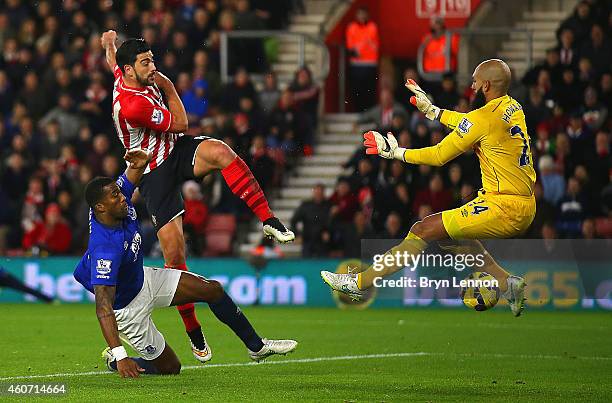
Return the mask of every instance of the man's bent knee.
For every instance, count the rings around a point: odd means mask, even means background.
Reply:
[[[217,302],[221,300],[224,294],[224,289],[222,285],[218,281],[212,280],[207,280],[209,283],[209,287],[207,287],[207,297],[208,301],[213,303]]]
[[[416,222],[411,226],[410,233],[411,233],[417,236],[422,239],[425,239],[424,235],[426,231],[426,225],[421,220]]]
[[[207,140],[206,147],[205,155],[203,157],[215,168],[219,169],[223,168],[231,163],[236,157],[236,153],[225,143],[219,140]]]
[[[425,241],[434,241],[448,238],[448,235],[440,218],[433,216],[429,216],[424,219],[414,223],[410,230],[411,233],[417,236]]]

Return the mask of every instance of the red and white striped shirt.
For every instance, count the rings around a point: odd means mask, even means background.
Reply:
[[[116,65],[113,70],[115,78],[113,93],[113,120],[119,138],[126,150],[134,148],[140,148],[148,150],[152,156],[149,166],[145,169],[145,174],[156,168],[166,160],[172,151],[175,143],[182,134],[169,133],[166,131],[170,128],[172,121],[172,116],[163,101],[162,95],[156,84],[142,89],[127,86],[124,82],[120,68]]]

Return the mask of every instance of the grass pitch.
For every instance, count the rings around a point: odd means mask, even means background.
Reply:
[[[244,310],[261,335],[270,338],[294,338],[300,342],[297,352],[285,357],[275,357],[264,364],[251,364],[240,341],[202,305],[197,309],[214,354],[210,365],[200,365],[192,358],[180,318],[174,309],[159,310],[154,315],[155,323],[184,364],[180,376],[153,376],[127,380],[106,372],[99,355],[105,344],[100,332],[93,305],[64,305],[56,306],[4,304],[0,307],[0,384],[19,383],[67,383],[66,399],[76,401],[150,401],[154,399],[196,401],[323,401],[531,401],[612,401],[612,317],[611,313],[575,312],[527,312],[522,318],[513,318],[507,308],[480,313],[465,309],[449,310],[402,309],[351,311],[328,309],[252,307]]]

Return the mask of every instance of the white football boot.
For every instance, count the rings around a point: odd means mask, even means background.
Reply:
[[[526,284],[525,280],[521,277],[510,275],[507,280],[508,290],[504,293],[504,297],[508,300],[512,313],[516,317],[520,316],[524,309],[525,296],[524,296]]]
[[[263,227],[263,231],[265,236],[271,239],[275,239],[281,243],[285,243],[292,242],[295,238],[294,233],[288,229],[282,224],[278,218],[274,217],[265,220]]]
[[[102,352],[101,354],[104,361],[108,370],[112,372],[116,372],[117,370],[113,368],[112,368],[110,364],[115,360],[114,356],[112,354],[111,349],[110,347],[106,347]]]
[[[357,283],[357,274],[344,274],[334,273],[327,271],[321,271],[321,278],[334,290],[346,294],[354,301],[359,301],[364,297],[365,292],[359,289]]]
[[[297,348],[298,342],[294,340],[269,340],[264,338],[262,341],[264,345],[260,351],[255,352],[248,350],[249,355],[251,359],[257,362],[261,361],[272,355],[285,355],[288,353],[292,352]]]
[[[191,341],[191,348],[193,355],[195,359],[202,363],[206,363],[212,359],[212,351],[204,336],[203,335],[205,347],[203,350],[198,349]]]

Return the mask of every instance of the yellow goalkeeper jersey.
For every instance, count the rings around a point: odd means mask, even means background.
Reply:
[[[529,196],[533,195],[536,176],[530,146],[530,139],[526,129],[525,116],[521,105],[508,94],[490,101],[483,107],[465,114],[453,111],[443,110],[440,119],[443,124],[454,130],[437,145],[419,149],[407,149],[404,155],[405,162],[438,166],[443,165],[473,147],[480,163],[483,187],[486,192],[515,195]]]

